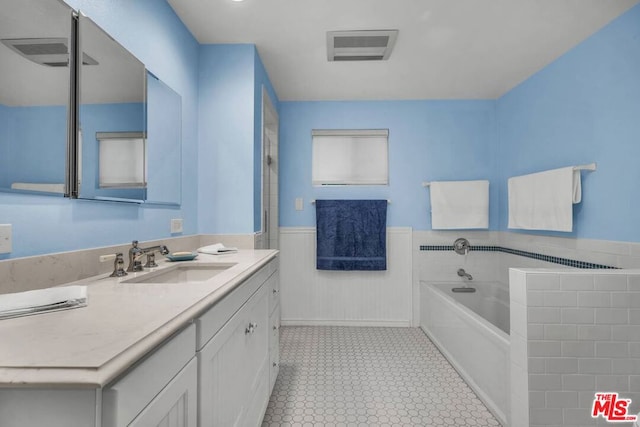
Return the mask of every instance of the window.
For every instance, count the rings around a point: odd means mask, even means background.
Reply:
[[[145,134],[138,132],[101,132],[96,134],[96,137],[99,142],[99,188],[142,188],[146,187],[145,154]]]
[[[312,185],[388,185],[388,129],[382,130],[312,130]]]

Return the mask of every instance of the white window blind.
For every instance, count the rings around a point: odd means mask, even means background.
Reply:
[[[388,185],[388,130],[312,130],[312,185]]]
[[[139,132],[101,132],[96,134],[99,144],[99,184],[100,188],[146,188],[145,135]]]

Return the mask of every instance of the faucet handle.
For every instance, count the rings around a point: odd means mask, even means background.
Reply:
[[[105,262],[114,259],[114,269],[109,277],[122,277],[128,275],[124,269],[124,260],[123,253],[118,253],[106,255],[99,256],[100,262]]]
[[[147,261],[145,265],[144,264],[144,268],[153,268],[158,267],[158,265],[155,261],[155,253],[153,252],[148,252],[150,253],[146,253],[147,259]]]

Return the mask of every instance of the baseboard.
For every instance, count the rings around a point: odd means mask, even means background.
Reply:
[[[281,326],[342,326],[375,327],[411,327],[411,320],[390,320],[386,321],[378,320],[325,320],[291,319],[281,319]]]

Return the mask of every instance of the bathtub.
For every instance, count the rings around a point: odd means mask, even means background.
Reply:
[[[420,326],[479,397],[503,425],[508,425],[510,399],[509,356],[510,351],[509,326],[509,302],[508,287],[495,283],[472,282],[468,285],[477,288],[476,293],[453,293],[450,288],[462,286],[461,282],[439,283],[421,282]]]

